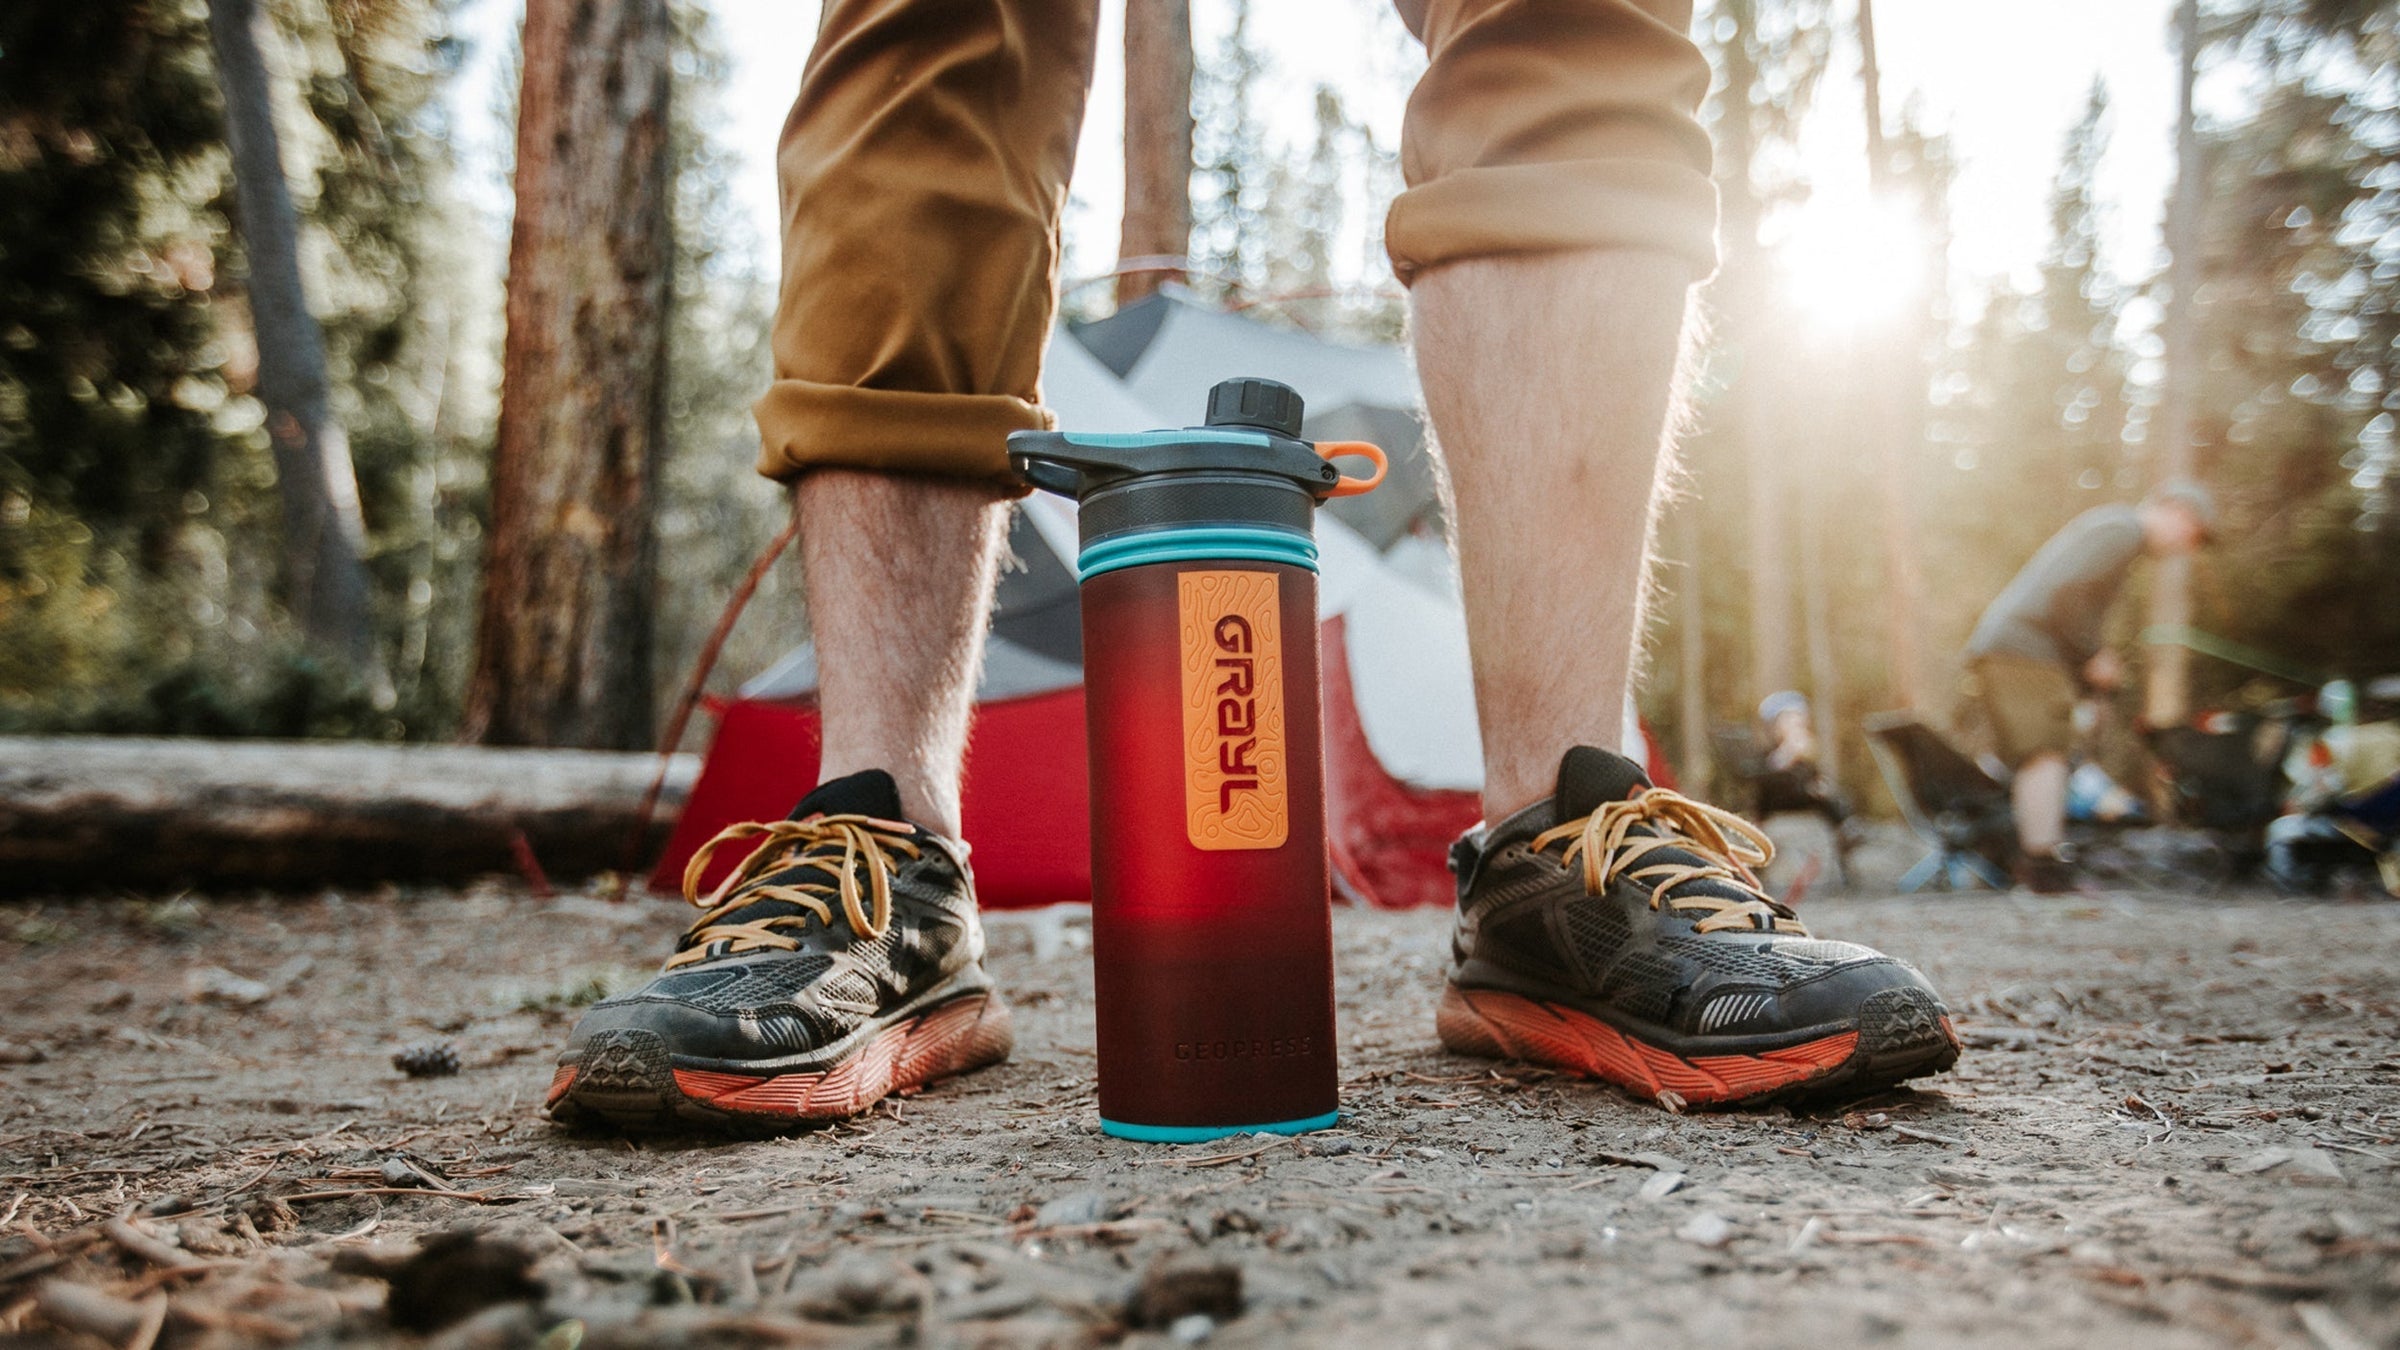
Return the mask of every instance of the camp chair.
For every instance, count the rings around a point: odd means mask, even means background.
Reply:
[[[1754,730],[1745,723],[1718,722],[1712,725],[1709,732],[1715,766],[1720,778],[1718,789],[1720,798],[1731,797],[1746,803],[1752,795],[1752,783],[1765,770],[1764,755]]]
[[[1870,750],[1903,816],[1931,851],[1899,879],[1900,891],[1913,894],[1938,879],[1945,889],[1957,890],[1976,882],[2001,891],[2009,888],[2010,880],[1993,859],[2012,845],[2013,825],[2008,788],[1916,715],[1904,711],[1870,715],[1865,722]]]
[[[1758,731],[1748,724],[1720,722],[1712,725],[1710,735],[1720,779],[1719,801],[1738,805],[1755,821],[1763,825],[1772,816],[1789,813],[1809,815],[1824,821],[1829,830],[1839,879],[1846,889],[1854,883],[1850,860],[1855,838],[1846,822],[1849,815],[1847,804],[1836,797],[1837,806],[1829,813],[1823,800],[1791,785],[1791,775],[1770,769]]]
[[[2379,879],[2387,891],[2400,898],[2400,775],[2396,775],[2375,786],[2337,800],[2327,811],[2341,830],[2375,855]]]
[[[2180,818],[2201,828],[2231,835],[2255,833],[2279,813],[2286,787],[2280,763],[2290,741],[2290,728],[2278,720],[2247,712],[2213,712],[2182,725],[2153,729],[2147,733],[2148,750],[2163,767]]]

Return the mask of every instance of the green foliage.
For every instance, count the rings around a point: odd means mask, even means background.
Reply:
[[[1259,286],[1265,278],[1267,244],[1262,224],[1269,204],[1272,159],[1257,107],[1260,88],[1270,70],[1252,37],[1250,0],[1234,0],[1232,25],[1216,50],[1197,62],[1194,77],[1194,175],[1192,189],[1191,273],[1196,288],[1213,297]]]
[[[102,0],[86,5],[12,5],[0,14],[0,593],[0,723],[18,729],[390,736],[441,734],[452,720],[468,632],[443,625],[433,595],[470,590],[479,467],[456,469],[474,434],[455,413],[453,317],[486,300],[445,288],[432,259],[454,245],[440,198],[447,157],[434,94],[455,63],[439,0],[315,0],[270,6],[278,37],[269,58],[298,122],[287,130],[284,166],[304,215],[303,261],[312,304],[326,328],[336,416],[349,429],[369,530],[383,647],[397,658],[399,702],[382,705],[307,658],[272,597],[281,563],[272,465],[257,403],[240,249],[226,222],[225,160],[204,0]]]
[[[1928,464],[1930,535],[1942,545],[1932,563],[1937,593],[1966,599],[1943,614],[1935,635],[1947,650],[1963,642],[1983,599],[1993,595],[2050,535],[2085,509],[2140,495],[2145,466],[2128,448],[2130,354],[2120,336],[2124,299],[2101,253],[2104,210],[2095,186],[2107,142],[2107,94],[2095,81],[2082,116],[2065,137],[2050,197],[2050,240],[2042,256],[2038,285],[2026,293],[2004,289],[1993,296],[1939,384],[1940,416],[1934,426],[1935,443],[1948,462]],[[2012,503],[2010,510],[1990,510],[1994,501]]]
[[[1197,60],[1194,81],[1195,126],[1189,285],[1206,300],[1255,306],[1253,316],[1347,342],[1399,342],[1405,327],[1405,306],[1398,290],[1355,280],[1385,276],[1380,223],[1400,185],[1397,154],[1379,145],[1369,127],[1348,113],[1336,91],[1323,85],[1315,90],[1311,137],[1305,149],[1286,154],[1268,142],[1258,104],[1274,70],[1256,42],[1247,0],[1236,0],[1231,27],[1214,51]],[[1353,222],[1374,222],[1364,234],[1368,254],[1352,269],[1341,245]]]
[[[220,442],[209,415],[225,398],[210,298],[223,222],[211,203],[222,158],[203,7],[198,0],[90,0],[0,7],[0,486],[38,499],[94,528],[130,536],[138,553],[153,551],[183,514],[182,500],[207,482]],[[0,578],[27,575],[26,542],[0,529]]]
[[[2200,310],[2207,370],[2198,422],[2201,471],[2226,500],[2225,542],[2203,574],[2201,625],[2300,666],[2356,678],[2400,672],[2400,466],[2393,462],[2393,424],[2400,402],[2400,154],[2400,5],[2263,0],[2219,17],[2223,50],[2255,74],[2255,111],[2240,122],[2209,129],[2205,142],[2209,179]],[[2210,663],[2201,669],[2205,689],[2230,690],[2247,672]]]

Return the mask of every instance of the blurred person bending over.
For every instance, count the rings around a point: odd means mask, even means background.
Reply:
[[[2137,558],[2189,555],[2208,540],[2216,518],[2213,498],[2195,482],[2165,484],[2134,506],[2115,504],[2093,508],[2072,520],[2040,548],[1982,614],[1965,650],[1972,688],[1991,729],[1996,754],[2012,772],[2011,796],[2020,849],[2016,872],[2021,883],[2036,891],[2059,891],[2071,885],[2071,872],[2062,856],[2076,705],[2087,694],[2110,694],[2122,685],[2124,670],[2119,654],[2103,645],[2103,628],[2109,610]]]
[[[1870,1088],[1948,1067],[1958,1050],[1943,1004],[1913,968],[1867,948],[1818,939],[1758,885],[1765,838],[1737,816],[1656,788],[1618,751],[1662,449],[1677,414],[1676,376],[1693,288],[1716,264],[1709,140],[1695,117],[1710,71],[1687,35],[1690,0],[1400,0],[1430,63],[1411,99],[1386,246],[1411,299],[1416,353],[1431,419],[1449,466],[1486,766],[1486,820],[1452,850],[1462,898],[1437,1034],[1456,1051],[1522,1058],[1695,1102],[1754,1101],[1799,1090]],[[774,382],[757,406],[764,474],[794,484],[821,685],[822,779],[786,820],[733,827],[714,843],[746,854],[649,985],[589,1009],[563,1052],[548,1103],[559,1118],[766,1127],[863,1111],[882,1095],[1005,1058],[1009,1015],[981,966],[984,944],[959,827],[961,762],[1008,501],[1025,490],[1006,467],[1005,434],[1053,425],[1037,387],[1054,313],[1059,226],[1094,58],[1097,0],[830,0],[779,150],[784,231]]]

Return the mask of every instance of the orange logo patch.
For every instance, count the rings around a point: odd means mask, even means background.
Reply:
[[[1187,837],[1201,850],[1267,849],[1282,846],[1288,834],[1288,792],[1278,574],[1254,571],[1185,571],[1178,575],[1187,792]]]

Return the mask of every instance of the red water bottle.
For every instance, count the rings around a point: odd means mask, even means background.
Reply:
[[[1204,427],[1126,435],[1019,432],[1009,436],[1012,465],[1030,484],[1080,501],[1080,577],[1091,784],[1099,1103],[1103,1131],[1120,1137],[1180,1143],[1260,1130],[1291,1133],[1329,1127],[1339,1116],[1323,773],[1313,512],[1324,499],[1369,491],[1384,475],[1384,455],[1370,444],[1301,441],[1302,400],[1291,388],[1266,380],[1230,380],[1212,389]],[[1372,476],[1347,478],[1329,460],[1341,454],[1367,457]]]

